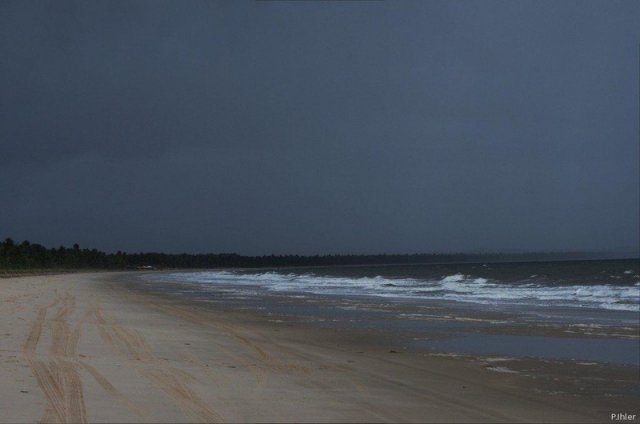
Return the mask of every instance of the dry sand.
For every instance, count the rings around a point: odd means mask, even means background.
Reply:
[[[116,274],[96,273],[20,277],[0,279],[0,422],[304,422],[410,422],[609,422],[611,412],[623,412],[631,404],[628,398],[604,398],[564,394],[553,395],[532,385],[530,378],[481,366],[477,361],[412,352],[394,353],[374,336],[275,323],[254,315],[221,311],[196,304],[130,290],[113,281]]]

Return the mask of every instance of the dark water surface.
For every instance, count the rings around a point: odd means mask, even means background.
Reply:
[[[220,304],[233,309],[254,310],[277,322],[281,318],[303,322],[307,325],[379,332],[405,348],[442,352],[604,362],[640,367],[640,265],[637,260],[525,263],[339,267],[227,271],[152,273],[143,275],[139,283],[150,289],[181,297]]]

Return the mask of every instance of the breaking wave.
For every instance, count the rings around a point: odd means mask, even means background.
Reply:
[[[301,274],[272,272],[252,273],[224,271],[157,274],[151,278],[174,281],[181,281],[200,285],[205,288],[214,284],[259,286],[276,292],[302,292],[325,295],[363,295],[406,298],[437,299],[488,304],[523,304],[597,308],[613,310],[640,311],[640,282],[630,285],[592,284],[586,285],[556,285],[529,280],[517,283],[508,283],[460,274],[446,275],[438,279],[390,278],[382,276],[354,278],[316,275],[312,273]]]

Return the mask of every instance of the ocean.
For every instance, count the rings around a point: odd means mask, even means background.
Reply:
[[[638,260],[592,260],[585,261],[396,265],[159,272],[139,274],[137,287],[197,301],[218,309],[255,312],[271,323],[296,323],[338,330],[342,328],[375,333],[401,348],[433,352],[596,362],[632,366],[635,373],[640,365],[640,264]]]
[[[527,307],[555,307],[598,309],[640,312],[640,262],[636,260],[601,260],[595,261],[530,262],[515,263],[394,265],[243,270],[229,270],[167,273],[158,275],[157,280],[191,283],[203,290],[225,286],[261,288],[268,291],[284,293],[307,293],[319,295],[370,296],[411,300],[441,300],[510,308],[514,306]]]

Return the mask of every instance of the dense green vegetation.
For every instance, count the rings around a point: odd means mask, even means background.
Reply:
[[[379,264],[435,263],[450,262],[468,262],[560,259],[557,253],[521,254],[473,254],[453,253],[441,254],[341,255],[306,256],[294,255],[244,256],[236,254],[175,254],[153,253],[127,253],[123,252],[107,253],[92,249],[82,249],[76,244],[72,247],[47,248],[41,245],[25,241],[18,243],[7,237],[0,245],[0,270],[72,269],[127,269],[144,267],[165,268],[206,268],[229,267],[268,267]],[[583,253],[562,254],[561,259],[577,259],[589,257]]]

